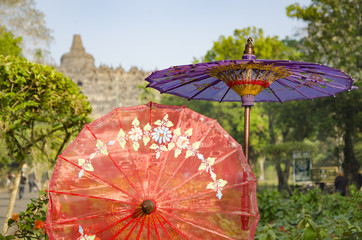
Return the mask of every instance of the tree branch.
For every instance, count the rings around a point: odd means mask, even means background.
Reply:
[[[58,150],[56,155],[55,156],[53,160],[51,160],[51,165],[55,165],[54,164],[56,161],[58,156],[59,156],[63,149],[65,145],[68,141],[71,135],[71,133],[69,133],[67,128],[65,125],[64,128],[66,134],[61,145]]]

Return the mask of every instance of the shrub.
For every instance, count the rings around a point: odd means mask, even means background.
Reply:
[[[28,204],[25,212],[15,213],[12,218],[8,220],[8,232],[11,232],[11,235],[7,236],[0,235],[0,240],[8,240],[17,238],[31,240],[31,239],[44,240],[48,239],[43,225],[46,219],[46,215],[48,200],[47,193],[43,191],[39,191],[39,199],[31,199],[31,203]]]
[[[255,239],[261,240],[286,239],[307,239],[305,240],[314,239],[357,239],[362,238],[362,230],[360,225],[362,218],[362,194],[355,187],[351,187],[351,194],[345,198],[339,194],[322,194],[319,189],[315,189],[305,194],[295,191],[293,195],[289,197],[284,196],[278,192],[265,192],[258,195],[258,204],[261,217],[257,230]]]

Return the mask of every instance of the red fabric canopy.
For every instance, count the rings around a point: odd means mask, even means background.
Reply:
[[[50,199],[45,227],[50,239],[85,239],[89,240],[104,239],[253,239],[259,216],[256,195],[256,179],[245,158],[241,147],[216,121],[182,106],[169,106],[150,103],[145,105],[117,109],[85,126],[73,142],[59,157],[49,188]]]

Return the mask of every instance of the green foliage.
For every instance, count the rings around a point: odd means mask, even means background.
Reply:
[[[334,66],[356,76],[360,76],[362,63],[360,57],[360,53],[362,49],[362,39],[361,22],[362,18],[361,7],[361,2],[353,0],[312,0],[311,5],[302,8],[298,2],[287,7],[287,16],[300,19],[308,23],[308,36],[303,41],[305,56],[309,60]]]
[[[0,235],[0,240],[8,240],[15,239],[15,237],[13,236],[3,236],[1,233]]]
[[[355,79],[360,81],[356,83],[360,88],[349,93],[338,94],[335,99],[331,98],[327,98],[316,101],[315,109],[319,109],[317,124],[320,130],[319,136],[326,138],[330,137],[336,139],[343,138],[343,152],[344,160],[343,167],[347,176],[355,183],[358,184],[358,173],[360,166],[360,162],[356,157],[356,152],[354,144],[361,139],[361,131],[362,125],[361,117],[362,107],[361,86],[360,79],[362,71],[362,63],[361,59],[362,41],[361,20],[362,22],[361,1],[349,0],[313,0],[309,6],[301,7],[298,3],[287,6],[287,16],[305,21],[308,25],[307,29],[308,35],[301,40],[302,44],[300,49],[302,50],[304,60],[316,62],[328,65],[342,70],[349,74]]]
[[[334,239],[357,239],[362,236],[362,230],[360,223],[362,216],[361,207],[362,193],[354,188],[352,188],[351,194],[346,197],[336,194],[323,195],[318,189],[312,190],[305,194],[295,191],[292,196],[286,197],[275,191],[258,194],[258,204],[261,217],[257,230],[256,239],[321,239],[325,240]]]
[[[143,103],[152,102],[150,101],[154,102],[156,97],[155,94],[156,94],[156,90],[152,88],[148,88],[146,87],[148,83],[146,82],[143,84],[139,84],[137,87],[137,88],[142,90],[140,97],[140,101]]]
[[[269,155],[271,155],[276,158],[287,158],[292,156],[293,151],[303,151],[301,152],[307,151],[311,152],[314,150],[314,146],[310,144],[301,142],[285,142],[280,144],[274,145],[269,145],[265,147],[265,153]]]
[[[316,119],[315,111],[316,111],[314,102],[309,100],[301,100],[299,101],[292,101],[276,106],[278,112],[276,114],[276,121],[275,123],[277,128],[280,129],[283,142],[294,141],[303,141],[304,139],[313,137],[316,130],[315,123]]]
[[[6,27],[1,27],[0,25],[0,55],[5,55],[3,56],[11,55],[20,56],[22,55],[22,51],[21,46],[22,38],[20,37],[14,37],[14,36],[11,32],[7,31]]]
[[[4,236],[0,235],[0,239],[13,239],[17,238],[24,239],[39,239],[44,240],[48,239],[48,238],[43,225],[46,219],[46,214],[48,201],[48,197],[46,192],[40,191],[38,199],[31,199],[31,203],[28,204],[25,212],[21,212],[18,214],[14,214],[13,218],[8,220],[8,229],[13,233],[8,236]]]
[[[9,207],[6,218],[10,217],[15,200],[20,178],[22,167],[27,160],[39,160],[39,158],[31,159],[31,154],[37,151],[42,153],[46,160],[54,164],[57,157],[64,148],[66,144],[73,135],[78,133],[85,123],[89,122],[88,115],[91,111],[91,107],[85,96],[81,94],[75,83],[60,73],[56,72],[53,68],[43,65],[32,63],[25,59],[9,55],[8,57],[0,56],[0,133],[3,138],[7,149],[8,155],[12,162],[17,164],[17,168],[14,189],[11,195]],[[8,226],[4,226],[4,232]]]
[[[259,28],[253,27],[248,27],[243,29],[235,29],[233,36],[220,36],[218,41],[215,41],[211,50],[208,51],[204,57],[200,59],[201,62],[216,61],[220,60],[233,59],[241,59],[245,48],[246,40],[248,37],[252,37],[254,41],[254,46],[255,54],[258,59],[280,59],[297,60],[300,58],[300,54],[293,47],[289,47],[277,38],[279,36],[264,36],[263,30]],[[200,61],[195,59],[196,62]]]
[[[91,108],[84,95],[79,92],[75,83],[50,67],[43,65],[32,63],[24,59],[11,56],[4,57],[0,55],[0,129],[6,143],[9,153],[13,160],[20,162],[24,160],[29,153],[31,148],[35,147],[41,150],[48,139],[51,143],[50,137],[55,133],[59,132],[63,132],[68,139],[72,133],[78,131],[88,120],[87,115],[91,112]]]

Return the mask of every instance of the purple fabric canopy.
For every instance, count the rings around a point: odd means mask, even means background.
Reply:
[[[242,70],[236,68],[233,66],[244,66],[248,64],[255,66],[269,66],[287,71],[287,75],[276,80],[255,96],[255,102],[284,102],[293,100],[310,99],[329,96],[334,96],[339,93],[351,89],[353,81],[351,77],[339,70],[319,64],[304,62],[281,60],[225,60],[219,61],[178,66],[154,72],[145,80],[149,82],[148,86],[156,89],[163,93],[167,93],[194,100],[209,100],[223,102],[232,102],[241,101],[241,96],[234,91],[223,81],[213,76],[212,72],[216,69],[228,69],[224,71],[235,72],[235,75],[243,75]],[[259,67],[258,74],[262,75],[263,70]]]
[[[250,123],[250,111],[255,102],[283,102],[295,100],[310,99],[332,96],[347,90],[351,90],[353,81],[351,77],[339,70],[319,64],[284,60],[256,60],[252,40],[249,36],[242,59],[243,60],[227,60],[187,65],[173,67],[166,69],[154,72],[148,77],[144,79],[150,83],[146,86],[158,89],[161,93],[167,93],[186,98],[189,100],[207,100],[223,102],[242,102],[242,106],[245,108],[244,117],[244,149],[245,155],[248,160]]]

